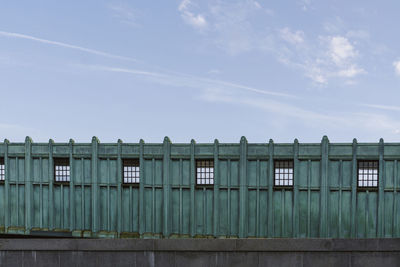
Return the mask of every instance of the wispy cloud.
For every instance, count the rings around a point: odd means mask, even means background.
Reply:
[[[261,18],[266,24],[270,16],[273,25],[273,12],[266,12],[270,9],[263,6],[258,2],[251,0],[233,2],[223,1],[214,1],[202,10],[207,19],[207,30],[201,33],[206,37],[205,41],[225,52],[234,56],[241,53],[256,52],[263,54],[273,54],[279,62],[299,70],[316,85],[326,85],[332,80],[343,80],[345,84],[356,83],[356,77],[368,73],[360,64],[361,54],[355,45],[359,42],[368,39],[368,32],[359,30],[347,31],[348,35],[340,33],[344,27],[341,19],[336,17],[330,28],[325,30],[325,34],[321,34],[316,37],[308,37],[302,29],[292,29],[288,27],[277,28],[259,25]],[[183,0],[178,7],[182,11],[197,7],[195,0]],[[312,1],[304,0],[300,3],[306,8],[310,7]],[[355,38],[358,42],[351,42]]]
[[[113,3],[113,4],[108,5],[108,7],[113,13],[113,17],[114,17],[124,24],[135,27],[139,26],[137,19],[138,16],[137,11],[124,4],[117,4]]]
[[[314,83],[322,85],[327,84],[330,79],[337,78],[342,78],[346,81],[367,72],[363,68],[358,65],[357,61],[359,57],[359,53],[349,39],[343,36],[336,35],[334,36],[319,36],[317,40],[303,40],[300,47],[298,42],[289,42],[294,46],[278,50],[279,60],[283,63],[289,66],[300,69],[305,72],[305,76],[309,77]]]
[[[284,28],[280,30],[280,34],[281,38],[288,42],[292,44],[296,44],[303,43],[304,41],[304,33],[303,31],[299,31],[293,32],[287,27]]]
[[[23,39],[42,43],[60,47],[72,49],[99,56],[128,61],[137,62],[139,61],[135,59],[130,57],[121,56],[101,51],[84,47],[70,44],[51,40],[40,38],[34,36],[12,32],[0,31],[0,36],[5,37]]]
[[[94,65],[76,65],[76,66],[84,68],[91,70],[102,71],[131,74],[131,75],[142,76],[150,78],[154,81],[159,83],[168,84],[176,86],[187,86],[192,88],[207,89],[205,88],[216,87],[223,88],[238,89],[242,91],[254,93],[260,95],[274,96],[278,97],[293,98],[298,98],[293,95],[274,91],[266,90],[231,82],[213,79],[210,79],[181,73],[165,73],[127,68],[112,67],[108,66]]]
[[[291,118],[296,120],[311,127],[318,125],[323,128],[326,132],[337,129],[345,129],[358,132],[362,129],[371,133],[378,133],[378,135],[386,134],[397,135],[400,133],[400,121],[387,115],[367,112],[345,112],[334,110],[319,110],[308,108],[304,108],[300,101],[292,102],[281,100],[276,100],[264,97],[260,97],[246,96],[222,89],[218,88],[210,88],[201,96],[203,100],[211,102],[219,102],[250,107],[272,114],[276,121],[277,116]]]
[[[203,29],[207,26],[207,22],[203,14],[194,14],[191,10],[191,8],[195,6],[191,0],[183,0],[180,4],[178,8],[181,14],[181,16],[186,23],[198,29]]]
[[[395,73],[400,76],[400,60],[396,60],[398,61],[393,62],[393,65],[395,69]]]
[[[369,107],[383,110],[396,111],[400,111],[400,106],[391,106],[385,105],[369,104],[361,104],[361,106]]]

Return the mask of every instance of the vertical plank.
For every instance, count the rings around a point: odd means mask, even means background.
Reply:
[[[219,141],[215,138],[214,145],[214,187],[213,212],[213,234],[216,238],[219,234],[219,186],[220,182],[219,167]]]
[[[39,226],[42,230],[43,226],[43,162],[42,157],[40,157],[39,162],[39,179],[40,183],[39,200]]]
[[[384,159],[384,141],[382,137],[379,142],[379,169],[378,174],[379,172],[378,183],[378,211],[377,216],[378,214],[377,227],[377,237],[380,238],[384,237],[384,222],[385,218],[384,209],[384,187],[385,183],[384,178],[385,177],[384,172],[385,171],[384,164],[385,164]]]
[[[195,164],[195,140],[193,139],[191,140],[190,157],[190,236],[193,237],[195,236],[195,186],[196,180],[195,173],[196,175]]]
[[[29,233],[31,229],[32,221],[32,208],[33,202],[32,183],[32,179],[31,175],[32,171],[31,165],[32,161],[31,150],[32,152],[32,140],[28,135],[25,140],[25,162],[24,160],[25,166],[25,232]]]
[[[155,158],[152,158],[152,221],[152,228],[151,228],[153,233],[155,233],[156,229],[156,210],[156,206],[155,202],[156,196],[155,197],[156,192],[155,187]]]
[[[339,201],[338,206],[339,204],[338,211],[338,237],[340,238],[344,237],[342,235],[342,196],[343,178],[343,162],[341,159],[339,162]]]
[[[311,168],[312,168],[311,164],[311,160],[309,159],[307,162],[307,237],[310,237],[311,235]]]
[[[239,201],[240,199],[239,220],[239,238],[245,238],[248,234],[248,225],[247,214],[248,204],[247,193],[248,189],[247,178],[247,139],[243,136],[240,141],[240,163],[239,167],[240,173],[239,179],[240,183],[240,194]]]
[[[231,200],[231,163],[230,159],[228,159],[227,164],[227,192],[227,206],[228,216],[227,220],[228,222],[227,224],[228,236],[231,236]]]
[[[398,229],[397,214],[398,213],[397,208],[397,193],[398,184],[397,186],[398,176],[398,160],[394,160],[394,170],[393,177],[394,183],[393,184],[394,190],[393,195],[394,193],[393,200],[393,210],[392,212],[393,214],[392,219],[393,217],[392,228],[392,237],[399,237]]]
[[[292,236],[295,237],[299,237],[299,213],[298,211],[299,207],[298,203],[299,187],[299,165],[299,161],[298,157],[299,153],[299,145],[297,137],[294,141],[294,160],[293,158],[294,168],[293,172],[294,174],[293,185],[294,189],[293,202],[293,218],[292,223],[293,221],[292,228]]]
[[[122,150],[122,143],[123,143],[121,139],[118,139],[117,150],[117,228],[118,236],[119,236],[121,232],[122,218],[122,170],[122,160],[121,156]]]
[[[256,231],[256,237],[260,237],[260,196],[260,176],[261,170],[260,165],[260,161],[261,160],[257,159],[256,164]]]
[[[75,229],[75,181],[74,165],[73,150],[74,140],[70,138],[69,143],[69,152],[70,172],[70,205],[69,203],[70,209],[70,217],[69,230],[72,231]]]
[[[179,159],[179,185],[180,183],[179,190],[179,228],[178,232],[181,236],[183,233],[183,193],[182,189],[183,183],[183,160],[181,159]]]
[[[170,209],[170,176],[170,156],[171,142],[169,138],[165,136],[163,144],[163,236],[167,238],[170,234],[171,230],[171,221],[172,219]]]
[[[144,173],[145,169],[144,158],[144,140],[142,139],[140,140],[139,153],[139,171],[140,175],[139,182],[139,234],[142,236],[145,230],[145,211],[144,184],[144,177],[145,177]]]
[[[49,166],[48,164],[49,171],[48,169],[49,177],[49,213],[48,211],[49,217],[49,231],[54,230],[54,171],[53,152],[53,147],[54,141],[51,139],[49,139],[48,147],[49,155]]]
[[[357,139],[355,138],[353,139],[352,148],[352,171],[351,192],[351,237],[354,238],[356,237],[356,231],[357,231],[356,227],[357,199]]]
[[[110,162],[110,158],[107,158],[107,196],[107,213],[106,211],[107,217],[107,231],[110,232],[111,230],[111,206],[111,199],[110,201],[111,196],[110,192],[111,182],[111,171]]]
[[[5,188],[5,194],[4,205],[3,207],[5,211],[4,216],[5,221],[4,223],[5,229],[5,233],[9,232],[8,231],[8,227],[10,226],[10,217],[9,198],[10,192],[9,177],[10,179],[9,170],[9,163],[8,152],[9,140],[5,139],[4,142],[4,155],[5,175],[5,182],[4,180]]]
[[[92,148],[91,163],[91,168],[92,192],[92,233],[94,234],[98,231],[99,219],[100,215],[99,213],[99,209],[98,204],[99,206],[98,197],[99,199],[98,192],[98,146],[99,142],[98,138],[94,136],[92,139],[91,150]]]
[[[268,163],[269,161],[268,174],[268,237],[272,237],[274,236],[273,217],[273,185],[274,165],[273,161],[274,149],[274,144],[272,138],[271,140],[270,138],[268,147],[269,153],[269,158]]]
[[[328,136],[324,136],[321,143],[321,182],[320,195],[321,193],[320,200],[320,230],[319,237],[327,237],[327,226],[328,222],[327,217],[327,197],[328,191],[327,193],[328,187],[327,183],[328,169],[328,149],[329,141],[327,137]]]

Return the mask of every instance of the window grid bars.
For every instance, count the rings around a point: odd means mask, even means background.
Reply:
[[[139,161],[137,160],[124,160],[123,163],[123,182],[126,184],[138,184],[140,181],[140,168]]]
[[[377,161],[359,161],[358,164],[358,187],[378,187],[378,180],[379,162]]]
[[[4,159],[0,159],[0,181],[5,181],[5,168]]]
[[[279,187],[282,186],[293,186],[293,161],[291,160],[276,160],[274,164],[274,170],[275,174],[274,179],[274,185]]]
[[[214,183],[214,161],[212,160],[197,160],[196,163],[196,184],[199,185],[213,185]]]
[[[70,169],[69,160],[67,159],[54,159],[54,176],[55,182],[70,182]]]

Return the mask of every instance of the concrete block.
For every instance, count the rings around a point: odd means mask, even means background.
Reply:
[[[217,254],[214,252],[175,252],[175,262],[176,266],[180,266],[201,267],[205,266],[209,267],[214,267],[218,266],[216,258],[217,258]]]

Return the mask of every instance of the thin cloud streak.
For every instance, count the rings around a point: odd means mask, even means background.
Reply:
[[[169,74],[147,71],[114,67],[94,65],[80,65],[82,64],[76,66],[78,66],[94,70],[125,73],[129,74],[145,76],[154,78],[158,79],[158,81],[179,86],[187,86],[204,89],[209,87],[213,87],[217,86],[234,88],[255,93],[258,94],[291,98],[298,98],[296,96],[289,94],[263,90],[256,88],[240,84],[233,83],[225,81],[204,78],[191,75],[177,73]]]
[[[116,55],[101,51],[84,47],[79,46],[61,42],[44,39],[36,37],[29,35],[17,33],[2,31],[0,31],[0,36],[7,37],[22,39],[29,40],[33,41],[47,44],[66,48],[77,50],[91,54],[116,59],[135,62],[139,62],[139,61],[133,58],[122,56]]]
[[[394,111],[400,111],[400,106],[388,106],[384,105],[368,104],[361,104],[361,106],[369,107],[378,109]]]
[[[202,99],[209,102],[218,102],[249,106],[266,112],[293,118],[298,120],[311,126],[318,125],[324,125],[324,129],[353,128],[357,128],[358,131],[361,128],[371,132],[379,132],[384,133],[385,131],[396,135],[400,134],[400,121],[385,115],[370,113],[364,113],[358,112],[354,113],[348,112],[320,112],[302,108],[294,104],[263,98],[245,97],[229,93],[223,90],[210,88],[202,95]]]

